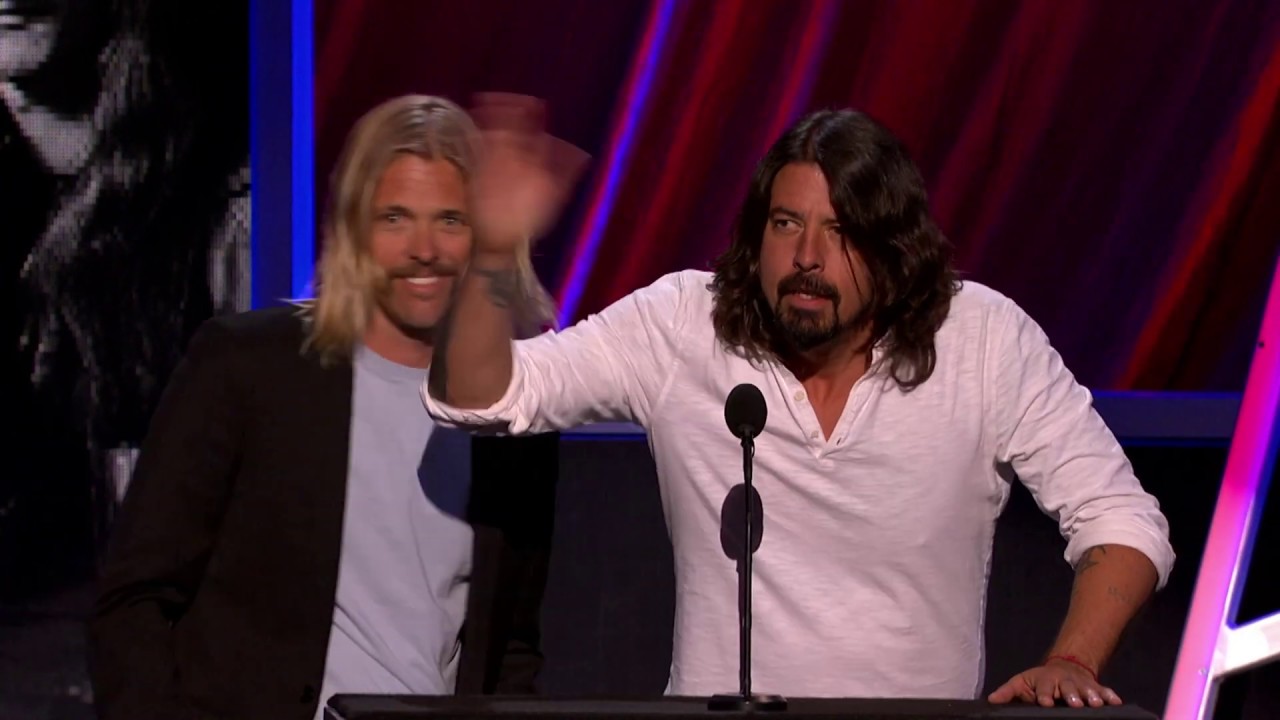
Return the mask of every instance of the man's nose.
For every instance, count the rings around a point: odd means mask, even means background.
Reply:
[[[807,228],[802,233],[797,244],[793,260],[793,265],[799,272],[811,272],[822,269],[822,256],[821,239],[813,229]]]
[[[429,225],[419,225],[414,228],[409,242],[408,253],[411,259],[422,264],[431,264],[436,260],[437,252],[434,233]]]

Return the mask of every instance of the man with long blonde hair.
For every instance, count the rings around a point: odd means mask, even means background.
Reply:
[[[436,329],[451,300],[453,284],[471,258],[470,184],[481,149],[477,128],[461,108],[441,98],[406,95],[380,104],[356,123],[334,173],[315,298],[282,307],[214,319],[196,333],[154,416],[112,539],[90,633],[95,695],[104,718],[321,718],[326,698],[339,693],[530,693],[541,662],[537,621],[547,562],[557,469],[556,436],[475,439],[433,424],[416,393],[431,363]],[[530,333],[553,323],[551,303],[533,275],[526,251],[516,285],[532,310],[517,321]]]

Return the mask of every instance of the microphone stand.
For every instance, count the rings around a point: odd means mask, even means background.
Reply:
[[[744,524],[742,565],[739,574],[739,596],[741,600],[741,608],[739,628],[740,664],[739,675],[739,694],[719,694],[712,696],[708,703],[708,709],[745,711],[749,710],[772,711],[786,710],[787,702],[781,695],[756,695],[751,693],[751,639],[752,617],[753,537],[752,509],[754,493],[752,483],[754,439],[750,429],[744,427],[740,436],[743,452],[744,498]]]

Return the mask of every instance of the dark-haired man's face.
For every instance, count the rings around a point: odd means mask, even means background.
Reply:
[[[861,257],[845,238],[832,205],[827,180],[818,166],[810,163],[792,163],[783,167],[774,178],[768,215],[763,234],[760,262],[760,279],[765,296],[780,326],[798,351],[809,351],[840,338],[863,325],[864,313],[870,290],[870,274]]]

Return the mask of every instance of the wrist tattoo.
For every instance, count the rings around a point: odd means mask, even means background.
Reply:
[[[473,270],[477,275],[488,280],[488,285],[486,289],[486,293],[492,303],[500,308],[509,308],[513,306],[519,297],[519,281],[516,271],[512,269],[493,270],[478,268]]]

